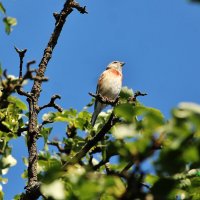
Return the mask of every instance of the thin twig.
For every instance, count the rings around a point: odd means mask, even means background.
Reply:
[[[74,8],[75,8],[82,14],[88,14],[88,12],[86,10],[86,6],[82,7],[76,2],[74,1],[71,2],[71,7]]]
[[[96,94],[89,92],[89,95],[95,98],[100,102],[104,104],[112,105],[112,106],[116,105],[119,99],[119,98],[118,96],[115,100],[111,100],[106,97],[104,97],[99,93],[100,94]]]
[[[135,102],[138,96],[146,96],[147,94],[148,93],[143,93],[139,91],[136,91],[132,97],[129,97],[128,101],[130,101]]]
[[[28,98],[32,99],[32,97],[30,93],[23,91],[23,89],[21,87],[17,87],[17,92],[19,95],[26,96]]]
[[[97,164],[92,167],[94,169],[92,170],[97,170],[98,169],[102,166],[106,164],[109,160],[107,158],[106,160],[102,160]]]
[[[50,141],[52,142],[47,142],[47,144],[53,146],[57,147],[58,151],[61,153],[67,153],[68,155],[68,151],[67,151],[61,146],[60,145],[57,141]]]
[[[52,107],[56,109],[60,112],[64,111],[62,110],[64,109],[59,106],[59,104],[58,106],[55,102],[56,99],[60,99],[62,98],[58,95],[53,95],[51,98],[50,102],[47,104],[40,107],[39,106],[39,111],[40,111],[45,108],[50,107]]]
[[[26,131],[28,131],[28,127],[23,127],[18,129],[17,134],[19,136],[21,136],[22,133]]]
[[[14,47],[16,51],[19,55],[20,61],[20,63],[19,70],[20,68],[19,73],[19,79],[23,78],[22,77],[22,71],[23,63],[23,59],[27,50],[28,49],[25,49],[21,50],[16,47]]]

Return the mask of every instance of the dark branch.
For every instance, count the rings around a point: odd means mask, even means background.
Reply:
[[[38,128],[38,111],[39,109],[38,102],[42,88],[42,82],[48,80],[44,75],[48,64],[52,56],[55,47],[58,41],[60,34],[65,23],[67,17],[73,10],[74,7],[82,13],[86,13],[85,7],[81,8],[78,3],[77,3],[72,0],[66,0],[64,4],[63,8],[60,13],[56,17],[56,23],[52,34],[46,47],[42,58],[39,64],[38,70],[30,70],[30,64],[34,64],[34,61],[28,64],[27,65],[27,74],[25,74],[24,78],[29,78],[34,81],[33,86],[30,93],[27,93],[20,89],[21,86],[19,86],[18,93],[21,95],[28,96],[27,100],[29,105],[29,113],[28,136],[28,141],[27,139],[28,147],[28,154],[29,152],[28,161],[28,183],[26,188],[26,192],[22,199],[28,199],[35,200],[41,195],[37,186],[38,186],[37,167],[38,158],[37,151],[37,145],[36,143],[41,126],[45,124],[45,122]],[[19,49],[15,48],[19,54],[20,58],[20,69],[19,78],[23,80],[22,74],[22,70],[23,58],[26,50],[20,51]],[[60,111],[63,110],[53,101],[60,97],[55,96],[48,105],[46,105],[40,108],[48,107],[50,105],[54,107]],[[36,76],[33,76],[32,72],[36,72]]]
[[[129,178],[129,174],[125,172],[119,172],[115,170],[113,170],[110,168],[110,164],[108,162],[106,163],[105,164],[106,173],[109,175],[113,175],[117,176],[121,178],[128,179]]]
[[[23,91],[21,87],[17,87],[17,92],[19,95],[26,96],[28,98],[32,99],[32,97],[30,93]]]
[[[59,106],[59,104],[58,106],[55,102],[56,99],[60,99],[62,98],[58,95],[54,95],[53,97],[52,95],[50,102],[47,104],[43,106],[39,107],[39,111],[40,111],[45,108],[50,107],[52,107],[56,109],[60,112],[64,111],[62,110],[64,109]]]
[[[140,91],[136,91],[134,94],[134,96],[130,97],[129,97],[128,101],[130,101],[135,102],[138,96],[145,96],[148,94],[146,93],[141,93]]]
[[[89,95],[95,98],[100,102],[104,104],[112,105],[112,106],[116,105],[119,99],[119,98],[118,96],[115,100],[111,100],[106,97],[104,97],[100,94],[94,94],[90,92],[89,91]]]
[[[97,164],[92,167],[94,169],[92,170],[97,170],[98,169],[102,166],[106,164],[108,162],[108,158],[107,160],[102,160]]]
[[[7,76],[7,72],[6,68],[3,72],[4,77],[7,79],[9,79],[8,74]]]
[[[88,14],[88,12],[86,10],[86,6],[82,7],[76,2],[74,1],[71,2],[71,7],[74,8],[75,8],[82,14]]]
[[[73,125],[69,125],[68,123],[67,127],[67,131],[66,134],[68,138],[74,138],[74,137],[77,133],[77,128]]]
[[[14,47],[19,56],[20,60],[20,63],[19,70],[20,68],[19,73],[19,79],[23,78],[22,77],[22,71],[23,63],[23,59],[27,50],[27,49],[20,50],[16,47]]]
[[[126,173],[133,165],[135,160],[131,160],[124,168],[121,172],[122,173]]]
[[[27,67],[27,71],[31,71],[31,70],[30,66],[36,63],[36,61],[34,60],[27,62],[26,69]],[[32,70],[35,71],[36,73],[36,70]]]
[[[17,132],[17,135],[20,136],[21,136],[21,135],[24,131],[28,131],[28,127],[21,127],[23,128],[19,128]]]
[[[117,121],[117,119],[116,121],[114,115],[113,112],[110,116],[109,120],[107,122],[97,134],[92,139],[88,141],[82,149],[73,157],[66,163],[64,164],[63,168],[67,167],[68,165],[72,165],[78,162],[88,153],[90,149],[96,145],[97,143],[103,139],[105,135],[110,129]]]
[[[31,61],[29,61],[26,66],[26,72],[24,76],[23,75],[23,80],[24,80],[28,79],[33,80],[33,73],[36,73],[38,71],[36,69],[32,69],[29,67],[37,62],[34,60]]]
[[[36,200],[42,195],[40,191],[40,183],[35,183],[37,184],[33,185],[31,189],[27,188],[28,187],[24,187],[26,188],[26,192],[24,195],[24,193],[20,196],[20,200]]]
[[[51,142],[47,142],[47,144],[53,146],[57,147],[57,148],[60,153],[64,153],[68,154],[68,151],[67,151],[62,147],[60,145],[57,141],[53,141]]]
[[[59,13],[55,12],[54,11],[53,15],[56,21],[58,20],[60,16]]]
[[[28,184],[26,188],[25,200],[26,199],[30,199],[34,200],[37,199],[35,195],[35,184],[36,186],[38,182],[37,171],[37,163],[38,159],[37,150],[37,146],[36,142],[38,137],[39,132],[38,123],[38,102],[42,88],[41,89],[42,83],[45,79],[46,80],[44,76],[47,66],[52,56],[53,51],[56,45],[61,32],[66,20],[68,16],[73,10],[72,6],[73,6],[74,1],[72,0],[66,0],[62,9],[56,21],[54,30],[44,51],[43,56],[39,64],[39,67],[36,73],[36,77],[33,78],[34,82],[33,86],[30,93],[32,97],[27,99],[29,104],[29,114],[28,137],[28,150],[29,154],[28,159]]]

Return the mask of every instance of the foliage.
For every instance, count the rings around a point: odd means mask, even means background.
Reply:
[[[94,137],[105,124],[111,114],[111,110],[101,113],[94,128],[90,124],[91,113],[84,109],[80,113],[73,109],[64,110],[61,112],[51,112],[43,115],[43,119],[45,123],[51,123],[52,126],[44,125],[40,133],[40,137],[44,138],[44,146],[43,150],[39,152],[38,165],[38,174],[39,180],[42,184],[41,191],[43,195],[52,199],[126,199],[143,198],[148,195],[153,195],[155,199],[173,199],[177,196],[184,197],[188,199],[198,199],[199,193],[200,169],[199,171],[200,147],[200,105],[192,103],[181,103],[178,107],[173,109],[171,119],[165,120],[162,114],[159,110],[142,105],[139,101],[133,102],[129,101],[129,97],[133,96],[133,92],[125,87],[121,91],[120,103],[113,109],[117,119],[117,122],[105,136],[104,139],[97,142],[80,161],[73,165],[69,165],[63,170],[63,165],[80,151],[86,143]],[[4,128],[1,128],[1,169],[3,174],[12,166],[17,163],[11,155],[11,147],[8,146],[10,140],[18,138],[18,129],[26,126],[26,112],[27,108],[25,104],[11,94],[7,98],[7,106],[1,109],[1,123]],[[61,122],[66,125],[66,136],[60,141],[57,140],[49,141],[49,136],[53,130],[53,123]],[[143,167],[148,160],[153,161],[149,165],[149,171],[144,171]],[[27,170],[24,171],[23,178],[27,179]],[[6,178],[1,178],[2,183],[6,182]],[[26,166],[27,164],[27,159],[23,159]],[[52,154],[52,147],[48,145],[55,146]],[[15,83],[19,83],[14,77]],[[26,141],[26,135],[24,132],[24,137]],[[7,82],[4,78],[2,82]]]
[[[7,16],[5,7],[4,7],[2,2],[0,2],[0,13],[4,16],[2,20],[4,24],[5,28],[5,32],[8,34],[10,34],[12,30],[12,27],[17,25],[17,21],[16,18],[15,18],[8,16]]]

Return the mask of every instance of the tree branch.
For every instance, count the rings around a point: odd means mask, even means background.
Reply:
[[[88,151],[100,141],[104,138],[105,135],[110,129],[117,121],[115,118],[113,112],[110,116],[109,120],[107,122],[97,134],[92,139],[87,142],[79,152],[66,163],[64,164],[63,168],[65,169],[68,165],[72,165],[78,162],[86,155]]]
[[[139,91],[136,91],[132,97],[129,97],[128,101],[131,102],[135,102],[138,96],[146,96],[147,94],[148,93],[143,93]]]
[[[23,200],[28,199],[36,200],[40,195],[35,196],[35,187],[38,183],[37,172],[37,162],[38,158],[37,151],[37,147],[36,143],[39,132],[38,125],[38,101],[40,96],[42,83],[43,82],[45,77],[44,76],[48,63],[50,60],[52,56],[53,51],[56,45],[61,32],[67,18],[69,14],[73,11],[73,7],[74,7],[82,13],[80,9],[82,7],[78,8],[74,6],[75,4],[74,0],[67,0],[64,4],[63,8],[57,18],[54,30],[51,36],[46,48],[45,48],[43,56],[39,64],[39,67],[36,73],[36,77],[34,78],[34,82],[33,86],[31,90],[31,98],[27,98],[27,99],[29,106],[29,114],[28,137],[28,141],[27,139],[28,147],[28,154],[29,152],[28,161],[28,184],[26,188],[26,193],[23,197]],[[21,76],[21,65],[20,67],[20,78]],[[84,7],[83,10],[85,9]],[[20,93],[23,94],[25,93]]]
[[[19,56],[20,60],[20,63],[19,70],[20,68],[19,73],[19,79],[23,78],[22,77],[22,71],[23,63],[23,59],[27,50],[27,49],[20,50],[16,47],[14,47]]]
[[[88,14],[88,12],[86,10],[86,6],[82,7],[76,2],[74,1],[71,2],[71,7],[74,8],[75,8],[82,14]]]
[[[62,110],[64,109],[59,106],[59,104],[58,106],[55,102],[56,99],[60,99],[62,98],[58,95],[53,95],[51,98],[50,102],[47,104],[43,106],[39,107],[39,111],[40,111],[45,108],[50,107],[52,107],[56,109],[60,112],[64,111]]]
[[[66,150],[61,146],[60,145],[57,141],[50,141],[52,142],[47,142],[47,144],[53,146],[57,147],[57,148],[60,153],[64,153],[68,154],[70,152]]]
[[[98,94],[94,94],[90,92],[89,91],[89,95],[95,98],[100,102],[104,104],[107,104],[112,106],[117,105],[115,104],[117,103],[119,99],[119,95],[115,100],[111,100],[106,97],[103,97],[100,93]]]

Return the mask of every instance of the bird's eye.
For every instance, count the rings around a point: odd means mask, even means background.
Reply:
[[[112,63],[117,63],[117,61],[115,61]]]

